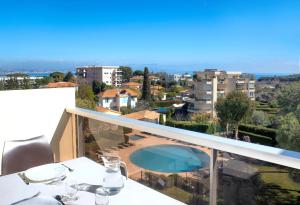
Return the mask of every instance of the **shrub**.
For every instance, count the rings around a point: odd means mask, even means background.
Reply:
[[[154,107],[169,107],[173,105],[173,104],[177,104],[181,102],[179,101],[172,100],[168,101],[154,101],[152,105]]]
[[[268,128],[260,126],[251,125],[245,124],[240,124],[239,127],[240,130],[243,131],[250,132],[256,134],[265,136],[271,138],[275,141],[276,137],[276,129]]]
[[[192,121],[179,121],[167,120],[166,123],[167,126],[169,126],[183,129],[193,131],[205,133],[207,133],[209,126],[209,124],[199,123]]]
[[[270,146],[274,146],[274,143],[272,139],[268,137],[261,135],[249,132],[239,130],[239,137],[245,136],[249,136],[251,140],[252,143],[258,143],[264,145]]]

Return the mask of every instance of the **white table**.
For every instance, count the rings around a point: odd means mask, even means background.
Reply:
[[[109,205],[179,205],[183,205],[183,203],[176,200],[147,187],[132,180],[128,179],[125,183],[125,187],[116,195],[109,197]],[[39,191],[41,191],[41,195],[52,196],[64,193],[64,185],[58,185],[32,184],[26,185],[17,174],[13,174],[0,177],[0,204],[5,205],[33,195]],[[99,185],[103,176],[105,171],[104,167],[93,161],[85,157],[81,157],[76,159],[64,162],[64,164],[75,170],[69,174],[71,179],[76,179],[78,183],[85,183]],[[89,204],[93,205],[95,202],[95,198],[94,194],[87,192],[79,191],[78,193],[79,199],[76,204],[89,205]]]

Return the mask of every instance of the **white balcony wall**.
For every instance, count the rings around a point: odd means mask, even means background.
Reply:
[[[6,140],[25,139],[35,137],[41,135],[45,135],[50,142],[61,118],[64,111],[68,106],[75,108],[75,88],[47,88],[45,89],[20,90],[0,91],[0,155],[2,157],[3,143]],[[1,157],[0,158],[0,165],[1,163]]]

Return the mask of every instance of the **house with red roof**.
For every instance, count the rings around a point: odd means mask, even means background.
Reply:
[[[119,110],[123,107],[135,108],[136,106],[138,94],[137,91],[129,89],[108,89],[103,92],[102,92],[98,95],[99,97],[99,101],[98,105],[108,109],[120,111]]]

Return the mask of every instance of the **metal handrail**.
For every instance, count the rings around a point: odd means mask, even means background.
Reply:
[[[73,114],[80,116],[85,117],[99,121],[105,122],[146,132],[158,135],[164,137],[170,138],[207,147],[209,148],[227,152],[264,161],[281,165],[293,168],[300,169],[300,153],[292,151],[271,147],[237,140],[230,139],[212,135],[191,131],[181,129],[157,124],[133,119],[128,118],[120,116],[115,116],[91,110],[79,108],[71,109],[67,108],[66,111]]]

